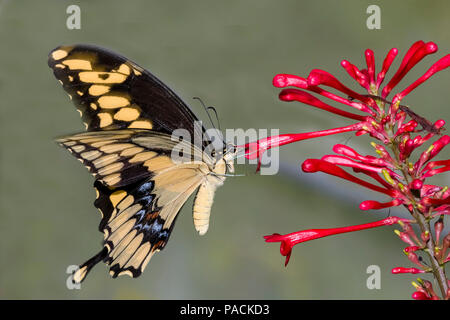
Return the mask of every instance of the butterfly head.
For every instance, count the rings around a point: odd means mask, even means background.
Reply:
[[[237,149],[235,145],[228,142],[222,149],[218,150],[213,150],[212,155],[216,160],[213,171],[215,174],[222,175],[226,174],[227,172],[234,173],[234,159],[236,156]]]

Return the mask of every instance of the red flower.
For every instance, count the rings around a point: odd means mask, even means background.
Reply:
[[[370,223],[352,226],[338,228],[322,229],[312,229],[300,231],[284,235],[276,234],[269,235],[264,237],[266,242],[281,242],[280,251],[283,256],[286,256],[285,266],[288,264],[290,257],[292,249],[295,245],[304,242],[341,233],[345,233],[378,227],[389,225],[396,223],[400,220],[398,217],[391,217],[378,221]]]
[[[439,286],[443,298],[447,298],[448,284],[443,267],[450,257],[449,251],[450,235],[445,236],[441,246],[439,240],[443,229],[443,216],[450,214],[450,191],[447,187],[425,184],[426,179],[450,170],[450,160],[433,160],[450,142],[450,136],[441,136],[419,155],[414,163],[410,158],[413,152],[437,135],[441,135],[445,121],[440,118],[433,123],[419,115],[421,110],[412,110],[400,102],[416,88],[438,72],[450,67],[450,55],[444,56],[435,63],[419,78],[394,96],[392,100],[386,99],[409,71],[428,55],[437,52],[437,45],[431,42],[418,41],[412,45],[403,58],[398,69],[383,88],[381,87],[392,64],[399,51],[394,48],[389,51],[378,74],[375,73],[375,59],[373,51],[369,49],[365,51],[366,66],[361,69],[346,60],[341,61],[341,66],[366,92],[360,93],[349,88],[328,72],[318,69],[313,69],[306,78],[288,74],[278,74],[273,79],[273,85],[278,88],[283,88],[279,95],[280,100],[289,102],[296,101],[346,118],[354,123],[344,127],[306,133],[283,134],[259,140],[239,147],[243,149],[248,159],[260,159],[263,153],[271,148],[298,141],[352,131],[358,136],[368,134],[380,142],[372,143],[376,156],[360,154],[350,147],[338,144],[333,147],[334,154],[326,155],[319,159],[308,159],[302,165],[303,172],[323,172],[386,195],[389,199],[383,202],[372,200],[363,201],[359,206],[361,210],[377,210],[403,205],[411,214],[411,220],[400,220],[394,217],[363,225],[340,228],[304,230],[285,235],[274,234],[265,238],[267,242],[281,242],[281,253],[288,263],[292,248],[296,244],[318,238],[345,232],[349,232],[398,222],[404,230],[395,232],[408,246],[404,251],[408,258],[417,268],[394,268],[392,273],[418,273],[431,272]],[[414,299],[434,299],[438,296],[432,290],[431,283],[425,283],[413,295]],[[441,219],[434,235],[430,233],[430,221],[434,218]],[[431,269],[422,262],[419,252],[428,256]],[[325,98],[340,104],[340,108],[333,106],[320,99]],[[417,237],[412,224],[418,224],[422,233]],[[334,92],[323,89],[329,86]],[[416,134],[425,130],[425,135]]]

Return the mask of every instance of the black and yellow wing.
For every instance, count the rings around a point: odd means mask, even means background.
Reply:
[[[123,129],[130,128],[149,129],[170,134],[176,129],[187,129],[192,138],[201,137],[204,128],[195,124],[198,119],[185,103],[168,87],[148,71],[142,68],[135,63],[116,53],[93,45],[80,44],[78,45],[57,47],[49,53],[48,64],[79,111],[88,131]]]
[[[102,212],[102,219],[98,229],[104,233],[104,243],[101,251],[82,265],[73,278],[75,282],[81,282],[96,263],[103,261],[109,265],[112,277],[125,274],[135,277],[139,276],[154,253],[164,248],[168,240],[178,213],[191,194],[200,186],[209,170],[208,161],[192,161],[190,153],[174,162],[170,155],[176,142],[170,136],[163,133],[147,130],[127,130],[97,131],[87,132],[61,138],[56,141],[68,150],[89,169],[96,179],[94,186],[98,195],[94,205]],[[182,144],[186,144],[195,149],[185,140]]]
[[[89,45],[60,46],[50,52],[48,63],[79,111],[88,131],[58,139],[57,142],[84,164],[96,179],[94,184],[97,194],[95,205],[103,213],[99,228],[104,234],[104,243],[101,251],[82,265],[73,278],[75,282],[81,282],[93,266],[102,260],[109,265],[113,278],[124,273],[134,277],[139,276],[154,253],[164,248],[172,231],[177,214],[190,195],[198,188],[210,170],[213,160],[201,150],[203,146],[198,148],[186,141],[184,150],[193,150],[178,162],[172,161],[171,155],[174,145],[181,142],[171,140],[170,134],[176,129],[187,129],[193,139],[201,138],[205,128],[196,124],[197,118],[187,106],[176,94],[150,73],[122,56],[101,48]]]

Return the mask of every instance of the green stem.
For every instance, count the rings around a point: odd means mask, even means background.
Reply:
[[[436,244],[431,231],[429,220],[418,210],[416,206],[413,206],[413,210],[411,213],[415,219],[422,233],[428,232],[430,234],[430,238],[425,245],[426,245],[426,250],[424,250],[428,256],[431,266],[433,275],[437,282],[440,288],[442,295],[443,299],[445,299],[449,288],[444,266],[439,263],[438,259],[434,256],[435,248]],[[398,141],[392,140],[390,147],[395,156],[395,159],[400,170],[401,170],[406,183],[408,184],[414,179],[409,174],[407,166],[405,162],[401,161],[399,156]],[[417,201],[415,199],[411,199],[411,202],[415,203]]]

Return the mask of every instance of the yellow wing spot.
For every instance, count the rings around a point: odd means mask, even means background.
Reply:
[[[61,69],[63,69],[67,67],[62,64],[56,64],[55,67]]]
[[[142,75],[143,69],[140,67],[136,65],[132,64],[133,66],[133,72],[136,73],[134,74],[139,76]]]
[[[122,121],[131,121],[135,120],[139,117],[140,113],[136,108],[122,108],[114,114],[114,119]]]
[[[62,85],[63,85],[63,82],[60,80],[57,81]]]
[[[130,242],[125,251],[123,251],[121,255],[119,255],[115,262],[121,266],[125,265],[129,259],[138,248],[141,243],[142,243],[143,233],[140,233]],[[118,275],[120,275],[125,272],[122,272]],[[131,274],[130,272],[130,276],[132,276]]]
[[[118,203],[117,210],[121,212],[132,205],[134,201],[134,197],[132,195],[128,195],[119,205]]]
[[[80,115],[81,118],[82,116],[83,115],[81,110],[77,109],[77,111]]]
[[[108,109],[112,109],[119,108],[127,106],[130,102],[127,98],[123,97],[115,96],[103,96],[98,99],[98,102],[101,108]]]
[[[130,74],[130,67],[124,63],[124,64],[121,65],[117,70],[117,72],[119,72],[123,74],[128,75]]]
[[[80,283],[85,277],[87,273],[87,266],[84,266],[84,267],[76,271],[73,275],[73,281],[76,283]]]
[[[102,168],[98,171],[98,174],[103,176],[111,174],[116,172],[122,169],[124,165],[124,163],[120,162],[115,162],[117,163],[113,163]]]
[[[148,120],[135,120],[137,121],[133,121],[128,127],[129,128],[135,128],[148,129],[152,129],[152,123]]]
[[[84,94],[82,91],[77,91],[77,93],[80,97],[81,96]]]
[[[54,51],[53,51],[51,55],[54,60],[59,60],[67,56],[68,54],[68,52],[64,50],[59,49]]]
[[[136,155],[128,161],[131,163],[139,162],[143,162],[152,158],[156,156],[157,154],[156,152],[150,151],[146,151],[148,152],[143,152]],[[135,148],[130,148],[133,149]]]
[[[78,153],[84,150],[85,148],[85,146],[81,145],[77,145],[72,147],[73,151],[77,152]]]
[[[125,237],[113,250],[110,255],[110,256],[112,259],[116,259],[118,255],[122,253],[122,252],[128,245],[135,236],[137,232],[137,230],[135,229],[133,230],[125,236]]]
[[[119,144],[112,144],[104,146],[100,148],[101,151],[107,153],[112,153],[124,150],[135,146],[133,144],[125,143],[121,143]]]
[[[127,78],[127,76],[120,73],[103,72],[85,71],[84,72],[80,72],[79,75],[80,81],[87,83],[94,83],[105,84],[120,83],[124,82]]]
[[[86,60],[76,59],[67,59],[62,62],[63,64],[68,66],[70,70],[92,70],[92,66],[90,61]]]
[[[90,103],[90,107],[94,110],[96,110],[98,108],[96,104],[94,103]]]
[[[71,77],[69,74],[68,78],[70,82],[73,82],[74,79],[72,75]]]
[[[113,123],[113,120],[111,114],[107,113],[99,113],[98,116],[100,120],[100,127],[105,127]]]
[[[141,263],[145,258],[149,252],[151,248],[151,244],[148,242],[146,242],[138,248],[133,255],[126,264],[125,267],[131,266],[135,268],[136,269],[138,269],[141,264]]]
[[[72,95],[68,94],[70,100],[72,100]]]
[[[113,186],[120,182],[121,178],[120,177],[120,173],[115,173],[110,175],[109,175],[103,178],[102,181],[106,184],[112,186]]]
[[[115,247],[117,242],[121,240],[133,227],[135,223],[135,219],[130,219],[132,220],[129,220],[125,223],[121,224],[117,229],[112,231],[112,232],[108,238],[108,241],[111,241]]]
[[[139,211],[142,207],[142,206],[138,204],[134,204],[121,212],[116,216],[108,223],[109,229],[113,232],[126,221],[128,220]],[[126,200],[121,200],[124,201]]]
[[[126,191],[122,190],[119,190],[112,193],[109,198],[114,208],[127,194]]]
[[[101,147],[101,146],[109,144],[114,142],[116,140],[105,140],[107,141],[102,141],[96,142],[91,144],[92,147],[97,148]]]
[[[157,171],[165,169],[170,167],[174,165],[172,161],[169,157],[165,156],[159,156],[155,158],[153,158],[144,162],[144,166],[148,167],[151,171]]]
[[[130,148],[123,150],[120,155],[120,156],[125,157],[129,157],[138,153],[144,150],[144,148],[138,147],[132,147],[134,148]]]
[[[106,85],[92,85],[89,89],[89,94],[93,96],[98,96],[106,93],[109,92],[111,87]]]
[[[88,151],[81,154],[82,157],[86,160],[91,161],[97,158],[101,155],[101,152],[97,151],[98,150],[94,150],[92,151]]]
[[[93,161],[93,165],[97,168],[100,168],[112,163],[118,159],[120,157],[116,154],[110,154],[112,155],[107,155],[99,158]]]
[[[127,270],[123,271],[118,274],[118,276],[127,275],[130,277],[133,277],[133,275],[131,271]]]

